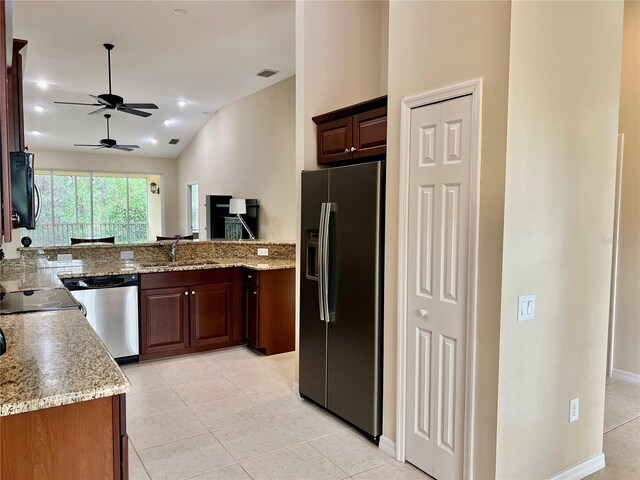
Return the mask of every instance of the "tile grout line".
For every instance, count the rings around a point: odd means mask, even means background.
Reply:
[[[618,425],[609,429],[609,430],[603,432],[603,436],[619,428],[640,418],[640,414],[633,418]]]

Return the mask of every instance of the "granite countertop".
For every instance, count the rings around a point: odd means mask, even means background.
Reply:
[[[148,264],[129,261],[110,262],[74,260],[68,263],[52,261],[42,262],[36,267],[2,269],[0,277],[0,292],[31,290],[62,287],[61,279],[88,276],[93,276],[143,273],[150,273],[240,267],[252,269],[257,271],[295,268],[295,260],[272,259],[217,258],[199,261],[190,260],[185,262],[178,261],[174,265],[170,262],[153,262]]]
[[[7,315],[0,315],[0,325],[7,338],[7,351],[0,359],[0,417],[125,393],[130,390],[131,385],[90,325],[79,310],[61,310],[57,311]]]

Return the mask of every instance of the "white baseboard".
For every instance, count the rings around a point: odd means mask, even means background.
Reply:
[[[379,447],[381,450],[394,458],[396,458],[395,446],[395,442],[383,435],[381,435],[379,441]]]
[[[549,478],[549,480],[581,480],[601,469],[605,467],[605,457],[603,452],[597,455],[556,475]]]
[[[638,374],[614,368],[612,370],[612,377],[621,380],[638,385],[640,385],[640,374]]]
[[[300,396],[299,389],[299,383],[293,383],[292,389],[295,394],[299,396]]]

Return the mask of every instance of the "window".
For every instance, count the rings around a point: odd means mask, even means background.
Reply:
[[[35,231],[23,229],[21,233],[32,238],[34,246],[61,245],[70,245],[70,237],[87,238],[96,238],[114,236],[117,243],[143,243],[149,241],[149,231],[159,229],[149,225],[148,204],[149,176],[140,174],[48,171],[35,171],[35,181],[40,190],[41,208]]]

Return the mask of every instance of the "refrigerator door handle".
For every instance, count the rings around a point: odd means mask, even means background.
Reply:
[[[322,251],[323,255],[322,274],[323,287],[322,287],[324,296],[323,300],[324,308],[324,317],[326,322],[330,322],[329,301],[329,240],[330,218],[333,205],[332,203],[327,203],[325,209],[323,235],[322,239],[323,243]]]
[[[320,320],[324,322],[325,321],[324,292],[324,237],[325,213],[327,204],[322,202],[320,216],[319,227],[318,250],[317,258],[318,266],[317,273],[318,271],[318,296]]]

